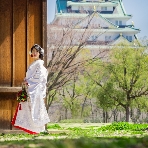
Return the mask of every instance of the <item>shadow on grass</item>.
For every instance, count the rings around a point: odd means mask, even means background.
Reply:
[[[59,139],[49,140],[48,137],[45,139],[33,139],[35,138],[28,140],[22,140],[8,141],[0,142],[0,148],[27,148],[31,147],[38,148],[148,148],[148,136],[146,136],[141,138],[133,137],[129,138],[129,137],[108,138],[100,137],[88,138],[84,137],[76,139]]]

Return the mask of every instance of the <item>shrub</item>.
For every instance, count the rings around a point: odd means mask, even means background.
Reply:
[[[104,131],[111,130],[109,131],[123,130],[138,131],[142,131],[147,129],[148,125],[148,124],[131,124],[127,122],[115,122],[110,125],[104,126],[99,128],[98,130],[101,131],[99,130]]]
[[[61,126],[60,128],[59,124],[51,124],[53,125],[48,124],[47,127],[47,129],[61,129]]]

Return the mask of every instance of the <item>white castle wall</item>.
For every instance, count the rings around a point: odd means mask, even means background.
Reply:
[[[126,25],[127,19],[114,18],[110,19],[107,19],[112,22],[112,23],[117,25],[116,22],[117,20],[118,22],[119,23],[119,21],[122,21],[122,25]],[[118,25],[119,25],[119,24],[118,24]]]

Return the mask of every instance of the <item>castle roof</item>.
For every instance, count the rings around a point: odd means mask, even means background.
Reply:
[[[64,13],[60,14],[62,13],[58,13],[57,12],[56,17],[66,17],[69,18],[67,17],[81,18],[79,17],[83,18],[88,16],[90,14],[86,13],[88,14],[84,13]],[[131,15],[127,15],[125,16],[117,14],[100,14],[101,16],[108,19],[111,18],[120,18],[129,19],[133,16]]]
[[[106,18],[101,15],[103,14],[99,14],[101,13],[94,11],[96,12],[94,12],[91,14],[82,14],[80,15],[84,17],[81,17],[77,14],[69,14],[69,17],[65,17],[68,18],[73,18],[74,16],[74,19],[77,15],[78,18],[81,18],[79,22],[75,24],[76,26],[76,28],[82,29],[84,28],[80,27],[83,23],[84,22],[89,19],[94,19],[93,18],[93,16],[96,21],[98,20],[96,19],[100,19],[99,23],[100,21],[105,22],[103,23],[107,25],[106,29],[111,29],[107,31],[112,32],[128,32],[139,33],[140,31],[141,30],[137,29],[132,25],[128,25],[122,26],[122,28],[116,25]],[[68,16],[68,12],[66,16],[64,13],[60,15],[55,16],[58,18],[61,16],[61,17]],[[97,29],[99,28],[95,28],[93,29]],[[94,20],[90,20],[92,21]],[[56,21],[56,18],[55,19]],[[103,30],[103,27],[102,28]]]
[[[117,6],[118,4],[118,2],[110,1],[112,2],[87,2],[83,1],[77,2],[68,1],[67,4],[67,6],[82,6],[80,5],[85,6],[92,6],[90,5],[95,6],[93,5],[98,6],[96,5],[101,6]]]
[[[91,21],[92,23],[94,18],[96,22],[99,18],[99,23],[100,21],[104,22],[104,25],[105,23],[108,27],[109,28],[117,28],[119,27],[107,19],[103,17],[102,16],[102,15],[97,12],[92,12],[94,13],[90,14],[83,19],[79,21],[81,22],[77,23],[77,26],[79,26],[84,22],[89,19],[90,21],[91,19],[90,23],[91,25]]]
[[[118,32],[119,34],[122,33],[129,33],[136,34],[140,32],[140,29],[136,29],[133,25],[127,25],[124,23],[123,23],[124,25],[117,26],[115,23],[115,20],[122,20],[126,21],[132,17],[132,15],[127,14],[124,8],[122,0],[111,0],[105,1],[107,0],[102,1],[92,0],[94,1],[88,0],[68,0],[57,0],[57,3],[62,4],[64,8],[68,8],[68,6],[71,10],[71,6],[77,6],[77,7],[74,7],[70,12],[70,13],[67,12],[68,10],[64,12],[58,13],[57,13],[55,18],[54,21],[57,19],[61,20],[59,19],[65,18],[70,19],[75,18],[79,21],[76,21],[74,29],[79,29],[79,31],[82,31],[87,28],[84,27],[85,21],[87,26],[87,20],[91,19],[91,18],[95,17],[95,20],[99,22],[99,20],[105,24],[102,28],[101,24],[99,28],[95,27],[91,28],[93,32],[108,32],[113,33]],[[88,6],[109,7],[113,7],[113,9],[106,9],[109,11],[102,11],[102,8],[100,11],[100,7],[98,10],[101,12],[94,11],[90,9],[90,12],[85,12],[80,13],[77,9],[77,12],[75,12],[75,8],[78,9],[78,7],[79,6]],[[124,38],[119,36],[118,41]],[[112,23],[112,19],[114,20]],[[57,8],[60,9],[60,8],[61,7]],[[58,12],[60,12],[59,10]],[[127,40],[126,38],[125,40]]]
[[[122,42],[126,43],[130,43],[129,42],[124,36],[120,34],[119,36],[110,43],[110,45],[114,45],[118,44]]]

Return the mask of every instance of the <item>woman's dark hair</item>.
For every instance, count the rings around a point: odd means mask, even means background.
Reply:
[[[34,44],[31,48],[31,52],[32,54],[32,50],[35,48],[39,53],[39,57],[42,61],[43,60],[44,54],[44,49],[39,46],[38,44]]]

